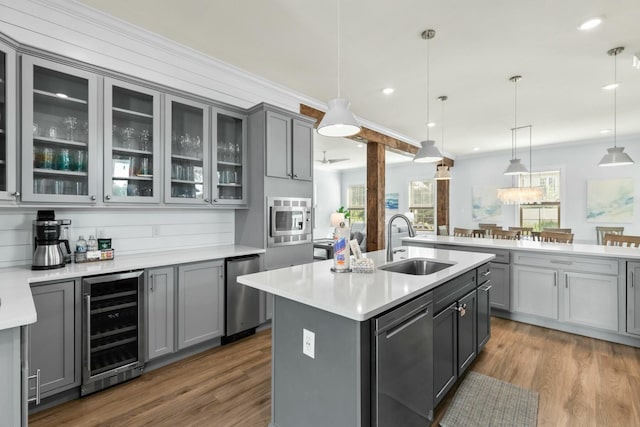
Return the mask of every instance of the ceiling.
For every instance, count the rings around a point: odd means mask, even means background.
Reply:
[[[525,77],[518,84],[518,125],[533,124],[533,146],[583,140],[607,139],[613,142],[613,134],[600,134],[601,129],[613,129],[613,92],[601,88],[613,80],[614,60],[605,52],[618,45],[626,48],[618,57],[617,131],[619,139],[640,134],[640,70],[631,68],[633,53],[640,53],[640,0],[495,0],[487,3],[474,0],[445,1],[427,0],[343,0],[340,5],[342,20],[340,40],[338,36],[338,0],[319,2],[292,0],[251,1],[193,0],[168,1],[144,0],[78,0],[83,3],[324,102],[337,97],[339,73],[343,97],[350,99],[354,114],[403,135],[416,142],[427,138],[426,43],[419,35],[427,28],[436,29],[436,37],[430,41],[430,120],[437,124],[430,130],[431,138],[442,144],[442,111],[437,96],[448,95],[445,107],[445,151],[454,156],[511,148],[510,128],[514,126],[514,88],[507,78],[518,73]],[[316,159],[321,159],[324,148],[330,158],[347,156],[330,150],[339,150],[343,141],[326,141],[316,144]],[[604,16],[603,24],[588,32],[576,30],[583,21],[593,16]],[[381,94],[383,87],[393,87],[396,91],[390,96]],[[528,135],[521,135],[518,144],[521,148],[528,143]],[[342,51],[340,68],[338,64],[338,45]],[[346,145],[347,150],[363,150]]]

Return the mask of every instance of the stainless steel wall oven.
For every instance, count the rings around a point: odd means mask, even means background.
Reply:
[[[143,270],[124,273],[85,278],[82,282],[83,310],[82,361],[82,378],[81,395],[85,395],[138,376],[143,372],[145,350],[144,346]]]

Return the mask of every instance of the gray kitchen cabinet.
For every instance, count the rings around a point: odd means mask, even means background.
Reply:
[[[103,164],[104,203],[160,203],[160,171],[163,164],[161,160],[160,128],[160,93],[141,86],[119,81],[109,78],[104,78],[104,136]]]
[[[434,317],[433,322],[433,370],[434,392],[434,407],[439,403],[446,394],[454,385],[457,378],[458,360],[458,348],[457,331],[458,327],[457,304],[455,301]]]
[[[512,280],[513,286],[512,311],[526,313],[557,320],[558,316],[558,271],[545,268],[517,265],[513,265],[512,271],[513,275]]]
[[[97,196],[98,168],[98,130],[97,75],[85,70],[25,55],[22,60],[22,200],[33,202],[95,203]]]
[[[216,170],[212,175],[213,182],[211,202],[213,206],[228,206],[247,205],[247,199],[248,178],[247,169],[247,115],[218,108],[212,108],[213,116],[212,120],[213,132],[212,167]]]
[[[508,311],[510,310],[510,265],[496,262],[490,262],[489,265],[491,272],[491,282],[490,303],[491,307]]]
[[[626,331],[631,334],[640,335],[640,291],[637,286],[640,286],[640,262],[627,262],[627,281],[626,285],[627,297],[627,324]]]
[[[458,323],[457,331],[458,349],[458,366],[457,375],[461,376],[462,374],[476,358],[477,352],[477,292],[475,289],[459,300],[457,309]]]
[[[570,323],[600,328],[612,331],[618,331],[618,280],[617,276],[589,273],[563,272],[564,280],[564,301],[563,320]]]
[[[266,117],[266,175],[271,177],[288,178],[307,181],[311,181],[313,176],[313,127],[311,123],[299,120],[283,114],[267,110]]]
[[[27,357],[29,369],[29,376],[35,376],[40,370],[40,397],[44,398],[79,385],[81,380],[81,350],[80,346],[81,314],[80,294],[81,290],[79,281],[72,280],[62,282],[32,285],[31,289],[37,314],[37,322],[28,326]],[[36,380],[32,378],[29,382],[29,398],[34,398],[36,394]]]
[[[224,335],[224,320],[225,316],[224,305],[224,264],[222,260],[211,261],[178,266],[177,323],[178,350],[183,349],[192,345],[199,343]]]
[[[260,290],[259,311],[259,320],[260,324],[264,323],[272,319],[273,313],[273,302],[274,298],[272,294]]]
[[[146,273],[146,298],[147,352],[147,358],[150,360],[163,355],[173,353],[175,349],[174,340],[175,342],[174,326],[175,322],[174,309],[174,296],[175,292],[174,277],[174,267],[150,269]]]
[[[493,289],[492,280],[479,284],[477,291],[477,355],[483,349],[490,338],[491,332],[490,322],[491,320],[491,296]]]
[[[16,201],[19,197],[17,189],[16,176],[17,124],[16,116],[17,92],[16,54],[14,46],[0,37],[0,200]]]

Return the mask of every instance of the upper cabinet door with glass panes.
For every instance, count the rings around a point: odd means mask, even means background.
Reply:
[[[212,174],[213,186],[212,202],[213,206],[224,205],[237,205],[246,204],[246,158],[246,115],[213,108],[213,135],[214,147],[212,155],[216,173]]]
[[[161,167],[160,148],[160,93],[143,87],[106,78],[104,87],[105,97],[104,154],[104,200],[108,203],[118,202],[151,203],[160,203],[160,171]]]
[[[165,126],[165,201],[173,203],[209,204],[210,200],[209,175],[210,171],[209,158],[209,105],[182,98],[167,96],[165,110],[166,117]]]
[[[23,56],[22,63],[22,198],[26,201],[49,202],[71,202],[92,203],[96,201],[97,179],[97,103],[96,99],[97,87],[97,75],[85,71],[41,59]]]
[[[15,50],[0,40],[0,200],[16,200],[19,196],[16,183],[16,150],[17,146],[16,127],[16,95],[17,91],[16,76],[16,57]]]

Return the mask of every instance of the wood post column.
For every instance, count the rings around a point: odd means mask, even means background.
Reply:
[[[366,224],[367,230],[367,251],[373,251],[385,249],[385,146],[381,143],[369,141],[367,144],[367,216]]]
[[[437,192],[437,220],[436,235],[440,234],[438,227],[441,226],[447,226],[447,230],[449,231],[449,222],[450,202],[449,198],[450,190],[450,180],[436,180]]]

